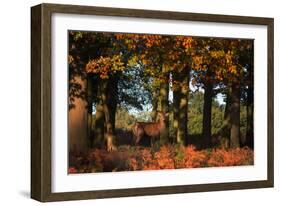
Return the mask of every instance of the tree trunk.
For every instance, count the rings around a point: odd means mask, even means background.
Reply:
[[[224,121],[223,125],[228,129],[230,129],[230,97],[229,90],[226,95],[227,95],[226,100],[226,104],[224,114]]]
[[[107,88],[107,99],[106,104],[108,105],[109,111],[109,121],[111,125],[112,129],[112,133],[115,133],[115,118],[117,107],[118,89],[118,78],[117,76],[113,76],[111,77],[110,77]]]
[[[213,91],[213,87],[212,83],[207,81],[205,84],[204,98],[203,117],[203,129],[202,133],[204,141],[204,147],[210,147],[211,145],[211,126],[212,108],[212,103]]]
[[[247,93],[247,118],[246,137],[246,145],[251,148],[254,148],[254,124],[253,126],[254,118],[254,100],[253,79],[253,68],[252,66],[249,70],[249,83]]]
[[[88,75],[87,80],[87,102],[88,118],[88,127],[87,131],[88,135],[87,135],[89,140],[92,140],[93,136],[93,130],[92,126],[93,118],[93,98],[92,87],[93,81],[91,75]],[[92,142],[90,141],[88,141],[88,145],[91,146]]]
[[[82,74],[76,75],[71,75],[70,83],[70,89],[69,87],[70,94],[69,98],[71,98],[71,107],[69,107],[68,116],[68,125],[69,137],[68,135],[69,141],[69,151],[73,153],[86,153],[88,148],[88,139],[87,134],[88,122],[87,101],[85,96],[87,89],[87,79],[82,77]],[[73,91],[74,89],[76,95],[72,95],[71,91]],[[71,85],[75,85],[75,87],[71,88],[72,86]]]
[[[177,142],[177,138],[179,125],[179,116],[180,98],[180,88],[178,84],[179,80],[179,76],[178,72],[174,72],[173,75],[173,109],[173,142]]]
[[[102,91],[103,91],[101,96],[102,98],[103,108],[105,120],[105,132],[112,133],[113,133],[113,126],[112,115],[110,115],[111,111],[110,110],[110,104],[109,99],[110,101],[109,93],[110,85],[109,80],[102,80]]]
[[[254,116],[253,107],[253,103],[249,105],[247,105],[247,120],[246,137],[246,146],[251,147],[249,148],[254,148],[254,133],[253,122]]]
[[[154,89],[153,93],[152,91],[152,110],[151,117],[152,121],[154,121],[155,123],[157,116],[158,103],[159,97],[159,91],[157,89]]]
[[[110,77],[109,79],[102,80],[101,79],[99,83],[98,96],[98,101],[96,109],[95,133],[94,144],[95,145],[103,147],[105,146],[105,137],[109,135],[113,138],[114,137],[115,125],[115,117],[117,106],[118,89],[117,87],[118,79],[114,77]]]
[[[160,85],[160,97],[161,111],[165,113],[168,113],[169,111],[169,71],[168,73],[167,68],[164,64],[162,67],[162,73],[164,74],[164,78],[161,84]],[[169,118],[166,118],[165,124],[165,128],[161,135],[160,136],[160,144],[164,144],[168,143],[169,139]]]
[[[103,88],[102,81],[100,81],[98,86],[97,99],[98,99],[96,107],[95,123],[94,136],[93,142],[93,146],[102,146],[102,143],[104,139],[104,127],[105,121],[103,104],[102,99],[102,93],[104,93]]]
[[[187,118],[188,112],[188,106],[189,86],[189,80],[190,72],[188,67],[184,68],[181,75],[182,75],[180,91],[179,105],[178,122],[177,141],[178,144],[184,145],[188,143],[187,126],[188,116]]]
[[[177,138],[178,134],[179,124],[179,115],[180,99],[180,92],[178,91],[174,91],[173,94],[173,136],[174,142],[178,142]]]
[[[223,145],[227,148],[229,148],[230,144],[229,146],[230,140],[230,131],[231,127],[230,120],[230,93],[231,89],[228,89],[227,93],[225,94],[227,95],[226,98],[226,102],[224,114],[224,118],[222,132],[222,138],[225,138],[226,142],[227,141],[225,145]]]
[[[231,93],[230,120],[231,127],[230,132],[230,146],[231,148],[235,148],[240,146],[240,86],[237,82],[233,82],[231,87]]]

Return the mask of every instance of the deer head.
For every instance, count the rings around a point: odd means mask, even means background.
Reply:
[[[169,114],[170,113],[161,112],[163,111],[158,111],[159,119],[160,123],[162,120],[163,122],[168,118]]]

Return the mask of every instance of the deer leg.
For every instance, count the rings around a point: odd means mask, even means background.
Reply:
[[[138,125],[136,125],[135,130],[135,134],[136,138],[135,145],[137,145],[140,141],[143,136],[144,136],[144,132],[142,128]]]
[[[132,140],[133,144],[137,145],[137,144],[139,141],[138,135],[139,136],[137,132],[138,132],[137,127],[137,125],[134,125],[132,128],[133,138],[133,142]]]
[[[141,136],[138,136],[136,137],[135,146],[137,146],[141,138]]]

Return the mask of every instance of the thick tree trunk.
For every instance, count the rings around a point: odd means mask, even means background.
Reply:
[[[179,125],[179,116],[180,98],[180,91],[179,80],[179,76],[178,72],[174,72],[173,75],[173,109],[173,142],[177,142],[177,138]]]
[[[164,75],[164,81],[161,83],[160,88],[160,97],[161,111],[168,114],[169,110],[169,73],[167,70],[167,68],[164,64],[162,67],[162,71]],[[169,118],[166,118],[165,124],[165,128],[161,135],[160,136],[160,144],[164,144],[168,142],[169,140]]]
[[[247,92],[247,119],[246,138],[246,145],[251,148],[254,148],[254,124],[253,126],[254,118],[254,88],[253,90],[254,85],[253,85],[254,83],[253,78],[254,80],[253,73],[253,66],[249,68],[249,78],[248,83],[249,81]]]
[[[115,117],[117,106],[117,102],[118,90],[117,85],[118,79],[114,78],[115,77],[110,77],[110,79],[102,80],[101,79],[99,83],[98,96],[98,101],[96,109],[95,133],[94,144],[94,145],[101,146],[101,147],[105,146],[104,142],[106,142],[105,137],[109,135],[110,135],[112,139],[114,137],[115,125]]]
[[[231,97],[230,116],[230,121],[231,125],[230,134],[230,146],[231,148],[235,148],[240,146],[240,86],[237,82],[233,82],[232,84],[231,93]]]
[[[230,99],[229,90],[226,95],[227,95],[226,100],[226,102],[224,114],[224,121],[223,126],[227,128],[228,129],[230,129]]]
[[[247,102],[247,120],[246,137],[246,145],[253,149],[254,146],[254,125],[253,127],[254,116],[253,99],[253,88],[249,88],[247,94],[248,97]]]
[[[112,129],[112,133],[116,132],[115,131],[115,118],[117,107],[118,89],[118,77],[116,76],[114,76],[109,79],[109,80],[107,88],[107,99],[105,103],[108,105],[109,113],[109,121],[111,125]]]
[[[174,142],[177,142],[177,138],[179,126],[179,115],[180,99],[180,92],[178,91],[173,91],[173,136]]]
[[[212,104],[213,90],[213,86],[211,82],[206,82],[205,86],[204,97],[203,117],[202,133],[204,140],[204,146],[206,147],[210,147],[211,145],[211,126],[212,108]]]
[[[159,92],[156,88],[152,93],[152,110],[151,117],[152,121],[154,121],[155,123],[157,116],[158,103],[159,99]]]
[[[109,93],[110,85],[109,80],[102,80],[102,93],[101,97],[102,97],[103,108],[105,120],[105,132],[112,133],[113,133],[113,127],[112,115],[110,115],[111,111],[110,110],[110,104],[109,99],[110,101]]]
[[[189,73],[190,75],[189,67],[188,69],[187,67],[183,69],[182,74],[182,84],[180,88],[179,110],[178,117],[178,124],[177,139],[177,143],[184,145],[188,143],[187,125],[188,117],[188,110],[189,82]]]
[[[69,151],[75,153],[83,153],[87,152],[88,146],[88,139],[87,134],[88,122],[87,101],[85,95],[87,91],[87,79],[82,77],[82,75],[74,75],[76,76],[71,76],[70,83],[70,89],[69,87],[70,94],[69,98],[71,99],[71,107],[69,107],[68,116],[68,128],[69,134],[68,138],[69,142]],[[73,91],[75,90],[76,95],[72,95],[71,91]],[[73,88],[71,88],[72,86],[73,84]]]
[[[87,102],[88,118],[88,130],[87,128],[88,138],[90,140],[92,140],[93,136],[93,130],[92,126],[93,118],[93,98],[92,87],[93,81],[91,75],[88,75],[87,82]],[[92,142],[90,141],[88,141],[88,145],[91,146]]]
[[[93,146],[102,146],[102,143],[104,139],[104,129],[105,121],[103,104],[102,100],[102,96],[101,96],[103,92],[102,89],[103,89],[102,82],[103,81],[100,81],[98,87],[97,97],[98,101],[96,107],[95,124],[94,133]]]
[[[230,144],[229,146],[230,140],[230,131],[231,127],[230,120],[230,93],[231,89],[228,89],[227,93],[225,94],[227,95],[226,98],[226,102],[224,114],[224,118],[222,132],[222,137],[227,139],[225,140],[227,141],[225,145],[224,146],[228,148],[229,148]]]

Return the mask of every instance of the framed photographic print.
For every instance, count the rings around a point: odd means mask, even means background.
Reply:
[[[274,152],[273,131],[273,19],[267,18],[128,9],[48,4],[41,4],[31,8],[31,94],[31,197],[42,202],[53,201],[132,196],[258,188],[273,187],[274,172],[273,157]]]

